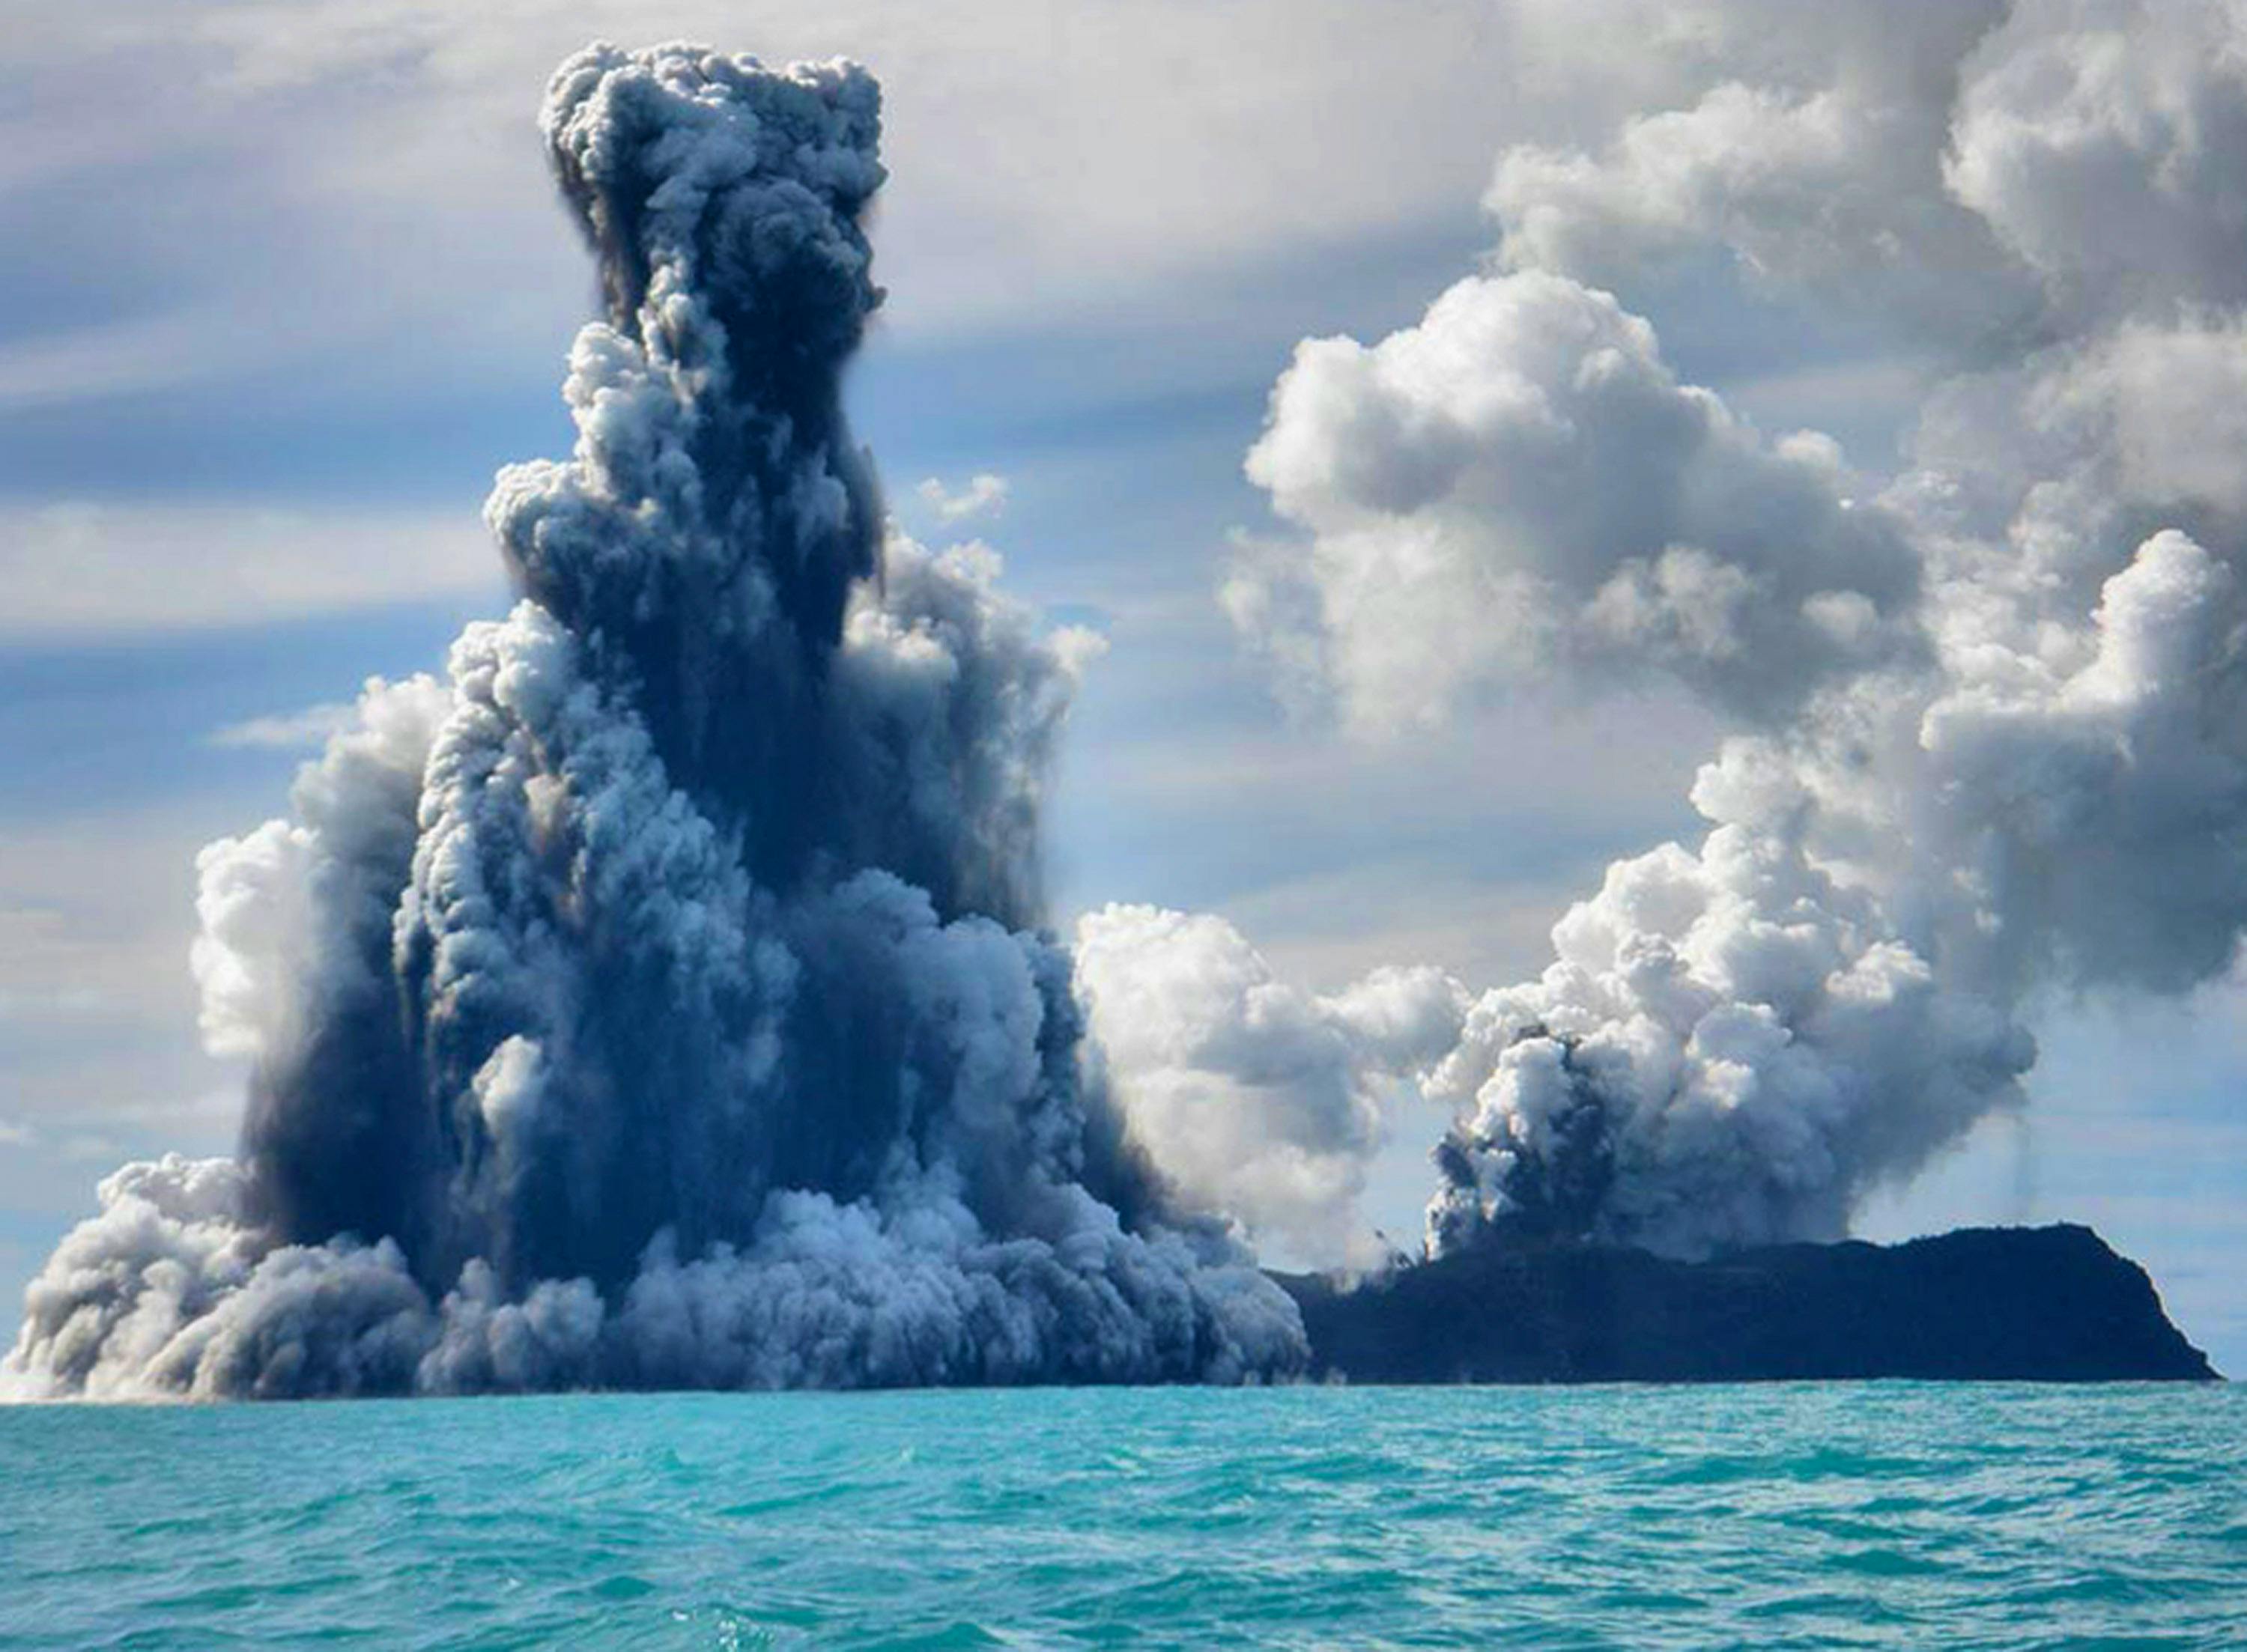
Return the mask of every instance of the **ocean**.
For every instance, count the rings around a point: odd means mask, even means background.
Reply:
[[[2206,1647],[2247,1643],[2247,1394],[2232,1386],[2092,1388],[1875,1383],[1707,1388],[1158,1389],[582,1396],[193,1408],[0,1409],[0,1648],[202,1648],[352,1643],[387,1648],[1191,1647]]]

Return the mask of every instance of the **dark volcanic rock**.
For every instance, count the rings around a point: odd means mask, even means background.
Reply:
[[[1776,1246],[1689,1264],[1634,1250],[1573,1245],[1498,1246],[1409,1266],[1353,1289],[1316,1276],[1275,1275],[1300,1304],[1312,1344],[1314,1373],[1374,1382],[1726,1381],[1893,1377],[2075,1381],[2215,1378],[2216,1372],[2167,1318],[2148,1275],[2084,1225],[1968,1229],[1885,1247],[1861,1242]]]

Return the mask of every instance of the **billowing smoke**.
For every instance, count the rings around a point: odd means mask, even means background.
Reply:
[[[1537,980],[1482,995],[1426,1087],[1455,1111],[1429,1225],[1438,1251],[1499,1235],[1603,1238],[1690,1254],[1767,1239],[1838,1237],[1868,1191],[1908,1178],[1990,1112],[2022,1104],[2041,1009],[2086,989],[2182,991],[2227,969],[2247,918],[2247,5],[2214,0],[1792,6],[1762,0],[1599,5],[1649,44],[1670,104],[1629,118],[1599,152],[1516,149],[1501,157],[1488,200],[1503,226],[1496,261],[1385,341],[1308,340],[1280,384],[1248,470],[1299,534],[1243,558],[1225,597],[1253,644],[1360,725],[1426,723],[1533,673],[1565,692],[1663,677],[1738,720],[1691,792],[1707,833],[1619,864],[1554,930],[1554,961]],[[1651,325],[1606,288],[1661,293],[1724,264],[1752,301],[1810,310],[1854,331],[1874,322],[1927,371],[1928,392],[1902,468],[1886,479],[1857,474],[1822,435],[1761,436],[1715,393],[1678,381]]]
[[[1654,330],[1607,293],[1533,270],[1463,281],[1437,299],[1421,323],[1368,348],[1345,338],[1306,341],[1274,394],[1270,426],[1246,463],[1281,516],[1308,531],[1308,544],[1274,547],[1245,563],[1222,593],[1232,613],[1276,656],[1332,681],[1354,719],[1376,727],[1438,720],[1463,693],[1495,677],[1666,670],[1728,706],[1766,710],[1800,693],[1803,681],[1863,668],[1914,644],[1901,618],[1918,597],[1919,570],[1898,522],[1885,510],[1856,509],[1834,444],[1810,434],[1768,444],[1709,391],[1679,383],[1661,358]]]
[[[564,392],[578,432],[572,458],[503,472],[487,510],[523,600],[454,644],[445,679],[370,686],[356,720],[297,780],[291,816],[204,851],[196,968],[212,1047],[252,1058],[256,1075],[238,1160],[127,1166],[36,1280],[3,1381],[18,1396],[360,1395],[571,1386],[1234,1379],[1291,1370],[1305,1351],[1295,1310],[1209,1219],[1176,1216],[1117,1112],[1083,1073],[1069,956],[1040,932],[1039,799],[1083,641],[1048,636],[995,589],[990,556],[886,541],[874,473],[843,418],[838,379],[878,303],[861,218],[881,181],[875,82],[844,63],[784,69],[682,46],[633,54],[597,46],[563,65],[541,122],[557,174],[597,255],[609,314],[578,335]]]
[[[1458,1039],[1466,994],[1434,968],[1381,967],[1334,995],[1310,994],[1281,981],[1239,931],[1216,916],[1113,905],[1081,919],[1076,932],[1076,977],[1113,1094],[1133,1139],[1145,1147],[1176,1198],[1187,1207],[1227,1221],[1260,1250],[1322,1266],[1375,1266],[1392,1253],[1359,1206],[1370,1161],[1392,1131],[1392,1102],[1410,1079],[1432,1065]]]

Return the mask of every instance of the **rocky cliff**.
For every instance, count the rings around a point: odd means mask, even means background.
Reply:
[[[2218,1374],[2168,1319],[2148,1273],[2081,1225],[1966,1230],[1886,1246],[1860,1242],[1779,1246],[1691,1264],[1638,1251],[1573,1245],[1496,1246],[1399,1269],[1352,1287],[1315,1276],[1276,1276],[1300,1304],[1313,1347],[1315,1374],[1372,1382],[1707,1382],[1894,1377],[2034,1381],[2209,1380]]]

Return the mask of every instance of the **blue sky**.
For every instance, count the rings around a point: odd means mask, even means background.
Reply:
[[[1588,706],[1522,695],[1433,729],[1371,742],[1284,709],[1213,600],[1233,536],[1276,531],[1241,466],[1292,347],[1308,334],[1377,335],[1410,323],[1496,238],[1477,201],[1502,143],[1581,140],[1635,89],[1588,87],[1540,7],[1053,6],[511,4],[474,17],[406,0],[323,0],[303,5],[132,3],[26,17],[0,84],[0,1294],[10,1298],[122,1157],[229,1146],[241,1073],[199,1051],[187,960],[197,846],[278,812],[305,747],[273,722],[349,698],[365,677],[434,669],[460,624],[507,601],[477,511],[499,464],[566,449],[559,363],[591,301],[589,269],[545,183],[531,116],[550,62],[591,33],[642,41],[685,32],[774,57],[849,52],[885,77],[892,181],[875,233],[891,307],[855,372],[850,403],[904,527],[925,539],[973,532],[1004,553],[1012,589],[1110,639],[1081,698],[1050,821],[1059,917],[1117,898],[1222,912],[1294,979],[1329,988],[1387,960],[1435,962],[1479,986],[1535,973],[1549,925],[1612,858],[1693,828],[1684,789],[1716,734],[1707,712],[1643,694]],[[2228,1369],[2247,1368],[2247,1295],[2232,1266],[2247,1220],[2241,991],[2226,983],[2182,1004],[2053,1004],[2027,1115],[1984,1125],[1964,1152],[1868,1213],[1877,1237],[1977,1220],[2084,1219],[2149,1266],[2188,1330]],[[1916,381],[1892,345],[1740,297],[1720,270],[1684,270],[1638,304],[1660,317],[1670,358],[1771,429],[1819,425],[1871,469],[1888,466]],[[1401,1101],[1370,1205],[1391,1232],[1414,1230],[1438,1120]],[[947,525],[915,488],[1002,475],[1004,506]]]

